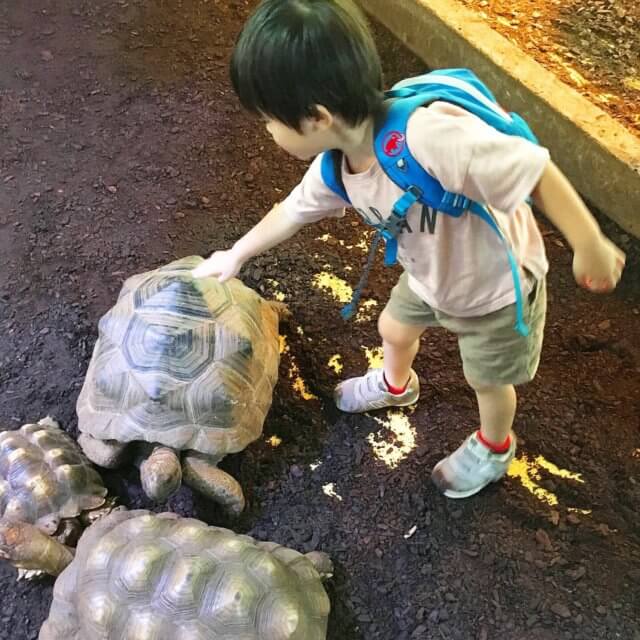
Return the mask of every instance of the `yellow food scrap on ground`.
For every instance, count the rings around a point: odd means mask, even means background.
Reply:
[[[352,301],[353,289],[345,281],[330,273],[325,271],[314,275],[313,284],[315,287],[329,292],[334,299],[342,303],[348,303]]]
[[[369,251],[370,247],[367,239],[364,239],[355,245],[354,244],[355,247],[360,249],[364,252],[366,253]]]
[[[382,347],[375,347],[371,349],[364,347],[360,347],[365,350],[365,355],[368,361],[368,368],[382,368],[383,364],[383,351]]]
[[[357,323],[368,321],[372,319],[370,312],[372,308],[376,307],[378,304],[376,300],[368,299],[361,302],[355,320]]]
[[[338,374],[343,370],[343,365],[341,362],[341,355],[337,354],[330,358],[329,363],[328,361],[328,366],[332,369]]]
[[[335,498],[340,501],[344,500],[341,496],[336,493],[334,483],[329,483],[323,486],[323,492],[328,496]]]
[[[508,471],[510,477],[517,478],[526,489],[541,501],[553,506],[558,505],[558,498],[554,493],[543,488],[538,483],[541,479],[540,469],[544,469],[552,475],[565,479],[570,479],[578,482],[583,483],[581,475],[558,467],[541,456],[537,456],[532,462],[524,453],[521,457],[513,460]]]
[[[565,469],[561,469],[541,456],[538,456],[535,460],[535,464],[543,468],[553,475],[561,478],[573,480],[584,484],[581,474],[571,472]]]
[[[271,437],[267,439],[267,441],[271,446],[275,448],[279,446],[282,442],[282,439],[280,438],[276,435],[272,435]]]
[[[290,360],[290,364],[288,374],[289,379],[293,380],[292,387],[304,400],[308,400],[317,399],[317,397],[309,391],[305,382],[301,376],[299,368],[295,359],[290,353],[290,348],[287,343],[286,336],[279,335],[280,350],[280,354],[289,354]]]
[[[342,246],[345,246],[345,241],[340,239],[340,240],[334,238],[331,234],[327,233],[325,233],[325,234],[316,238],[316,240],[318,240],[324,242],[329,242],[332,238],[336,242]]]
[[[266,279],[273,289],[273,297],[278,301],[282,302],[286,299],[286,295],[281,291],[279,289],[279,282],[273,279]]]
[[[352,287],[344,280],[333,274],[328,271],[324,271],[315,275],[312,282],[313,286],[328,293],[333,299],[342,304],[347,304],[352,301],[353,293]],[[367,321],[371,319],[370,310],[378,304],[376,300],[368,299],[360,302],[355,320],[358,323]],[[350,267],[345,267],[345,270],[350,270]],[[324,266],[329,269],[329,264]]]
[[[297,365],[292,365],[289,371],[289,377],[294,379],[293,386],[294,390],[305,400],[310,400],[317,399],[317,397],[309,391],[304,380],[300,377],[299,372]]]
[[[370,246],[369,242],[372,232],[365,232],[364,236],[361,240],[354,244],[346,244],[344,240],[340,239],[335,239],[330,233],[326,233],[321,236],[317,237],[316,240],[324,242],[328,242],[333,239],[334,239],[336,243],[348,250],[359,249],[366,253],[369,251]]]
[[[401,411],[388,411],[386,419],[375,417],[376,422],[382,425],[383,429],[376,434],[370,434],[367,438],[373,449],[374,455],[392,469],[396,468],[400,462],[406,458],[416,447],[416,430],[411,424],[408,416]]]

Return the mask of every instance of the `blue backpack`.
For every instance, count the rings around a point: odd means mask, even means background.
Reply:
[[[387,110],[383,122],[377,124],[374,136],[374,149],[377,160],[387,175],[404,193],[393,207],[390,217],[384,223],[371,225],[378,229],[372,243],[366,267],[350,303],[341,312],[345,319],[352,317],[356,310],[381,238],[385,240],[385,266],[395,264],[397,260],[398,236],[406,223],[405,218],[410,207],[417,202],[456,218],[467,211],[482,218],[494,231],[505,248],[514,283],[516,298],[516,331],[525,337],[529,331],[524,319],[522,292],[517,263],[510,248],[499,227],[485,204],[473,201],[462,195],[445,191],[440,183],[423,169],[410,152],[406,140],[407,122],[416,109],[437,101],[450,102],[463,108],[504,134],[519,136],[537,143],[536,138],[527,124],[518,114],[505,112],[499,105],[493,95],[474,73],[466,69],[442,69],[401,81],[385,94]],[[343,183],[341,170],[342,156],[341,151],[326,151],[321,158],[322,177],[327,186],[347,203],[351,203]]]

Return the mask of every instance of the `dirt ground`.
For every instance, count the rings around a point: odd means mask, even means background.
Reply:
[[[473,397],[463,380],[454,340],[436,331],[427,334],[417,364],[424,391],[415,412],[345,416],[332,409],[330,392],[340,378],[362,372],[377,345],[375,318],[399,272],[377,265],[366,297],[373,301],[359,322],[344,325],[338,314],[345,283],[355,283],[366,254],[359,245],[365,232],[354,217],[307,228],[284,247],[252,262],[242,273],[245,282],[270,296],[285,297],[293,312],[272,409],[262,439],[223,465],[240,479],[248,497],[248,509],[239,522],[231,523],[184,487],[167,505],[150,505],[141,494],[135,471],[104,474],[109,487],[125,505],[169,509],[306,551],[318,548],[331,554],[337,571],[328,588],[332,603],[329,640],[494,640],[639,640],[640,592],[640,291],[638,243],[603,219],[607,232],[629,253],[628,267],[616,294],[598,297],[577,289],[571,277],[571,255],[558,234],[541,220],[552,265],[547,339],[538,378],[521,390],[516,428],[520,438],[519,457],[507,480],[468,501],[444,500],[427,481],[432,466],[477,426]],[[226,68],[233,38],[255,0],[32,0],[25,2],[0,1],[0,422],[9,429],[52,413],[72,435],[76,433],[75,402],[95,339],[98,318],[112,305],[125,277],[183,256],[228,246],[293,186],[305,168],[276,149],[259,124],[242,113],[229,88]],[[0,639],[34,639],[51,603],[52,579],[16,583],[14,570],[0,566]],[[389,82],[423,68],[385,32],[377,28]]]
[[[513,42],[536,60],[627,127],[633,133],[640,136],[640,111],[637,106],[640,99],[640,4],[635,0],[460,0],[486,19],[492,27]]]

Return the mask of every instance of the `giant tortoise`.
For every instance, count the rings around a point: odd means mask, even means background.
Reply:
[[[34,526],[45,535],[38,537],[42,546],[36,557],[35,566],[16,564],[17,568],[27,572],[41,569],[47,572],[50,562],[57,562],[57,558],[50,559],[54,549],[65,550],[62,545],[54,544],[53,537],[66,545],[74,545],[84,527],[113,509],[113,500],[107,497],[107,491],[100,477],[72,439],[60,429],[55,421],[48,417],[34,424],[26,424],[17,430],[0,432],[0,528],[8,524],[17,525],[21,523]]]
[[[70,553],[57,552],[58,566],[49,568],[60,574],[54,587],[54,598],[49,617],[40,631],[40,640],[298,640],[325,640],[330,603],[320,579],[331,575],[332,567],[328,556],[317,551],[304,555],[275,543],[259,542],[248,536],[167,513],[158,515],[145,511],[116,511],[93,524],[81,538],[73,562]],[[0,550],[18,561],[35,564],[34,554],[41,552],[38,538],[43,536],[35,527],[22,524],[21,546],[7,546],[0,535]],[[64,546],[48,539],[49,544]]]
[[[278,320],[287,313],[284,304],[266,301],[235,278],[222,284],[215,278],[196,279],[190,274],[203,258],[189,257],[127,279],[114,307],[100,319],[98,339],[77,404],[81,446],[88,458],[102,467],[119,467],[133,442],[143,489],[154,500],[162,501],[178,489],[182,481],[224,505],[231,513],[239,513],[244,507],[244,495],[238,482],[216,465],[228,453],[238,452],[260,436],[271,401],[279,364]]]

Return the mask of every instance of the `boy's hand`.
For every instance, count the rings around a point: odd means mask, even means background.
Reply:
[[[193,277],[198,278],[217,276],[219,281],[223,282],[237,275],[246,261],[276,246],[293,235],[302,227],[304,223],[296,222],[284,212],[283,208],[277,204],[272,209],[263,219],[234,244],[232,248],[228,250],[214,252],[209,258],[192,270]]]
[[[217,251],[195,268],[191,272],[194,278],[201,278],[213,276],[217,276],[219,282],[223,282],[236,276],[239,272],[243,265],[245,260],[238,255],[233,248],[229,250]]]
[[[604,293],[612,291],[620,279],[625,263],[625,254],[612,242],[602,234],[598,234],[594,240],[584,247],[576,248],[573,263],[573,271],[576,280],[580,285],[593,292]]]

